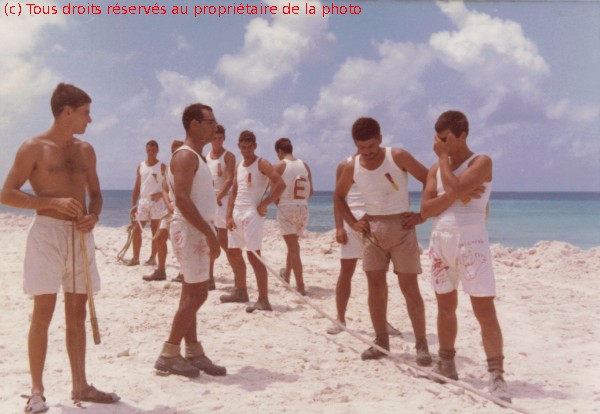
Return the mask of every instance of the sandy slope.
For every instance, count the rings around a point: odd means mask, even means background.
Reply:
[[[88,340],[88,378],[100,389],[119,392],[123,402],[112,406],[88,404],[85,413],[203,413],[207,412],[316,413],[380,413],[421,412],[425,413],[510,412],[482,398],[450,385],[440,385],[414,375],[414,371],[392,360],[362,362],[359,355],[367,346],[345,333],[335,336],[324,333],[330,322],[274,279],[270,278],[272,313],[247,314],[241,304],[220,305],[218,296],[231,289],[232,277],[223,257],[217,264],[217,291],[212,292],[199,314],[199,331],[209,357],[228,368],[228,376],[215,378],[203,375],[196,379],[157,375],[152,367],[168,331],[181,286],[168,282],[143,283],[141,276],[152,271],[148,266],[129,268],[117,263],[115,257],[125,241],[126,230],[101,227],[96,229],[97,257],[104,289],[95,297],[103,343],[97,347]],[[598,281],[600,274],[600,248],[582,250],[561,242],[541,242],[528,249],[493,248],[499,295],[496,303],[505,338],[506,376],[516,405],[533,413],[600,412],[600,381]],[[4,288],[0,295],[0,413],[21,413],[25,402],[18,395],[30,391],[26,343],[32,300],[22,293],[22,264],[26,232],[30,217],[0,214],[0,265]],[[311,301],[331,315],[335,316],[334,291],[338,268],[337,247],[331,234],[310,233],[302,242],[305,276]],[[80,413],[70,400],[71,380],[64,342],[63,302],[59,301],[51,328],[45,378],[50,413]],[[485,393],[488,381],[478,327],[470,309],[468,297],[460,293],[457,367],[462,380]],[[402,330],[405,338],[391,338],[392,352],[413,356],[414,339],[397,283],[390,273],[389,321]],[[356,272],[348,314],[349,327],[369,339],[372,334],[366,302],[366,280],[361,270]],[[284,248],[273,223],[268,221],[263,251],[265,259],[278,270],[284,260]],[[421,277],[421,288],[426,304],[430,349],[437,351],[435,327],[436,304],[426,277]],[[172,278],[178,273],[173,256],[169,256],[168,274]],[[256,298],[254,277],[249,271],[250,299]],[[426,275],[430,265],[425,254],[421,258]],[[145,239],[141,257],[147,257],[149,242]]]

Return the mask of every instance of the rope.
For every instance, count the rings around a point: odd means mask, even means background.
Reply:
[[[118,252],[117,256],[117,260],[125,262],[124,257],[128,250],[132,242],[133,238],[133,231],[135,227],[135,216],[133,213],[133,209],[136,207],[132,207],[129,213],[130,219],[130,223],[127,228],[128,236],[127,240],[125,244],[122,249]]]
[[[97,345],[101,343],[99,328],[96,314],[91,281],[89,266],[86,243],[83,232],[80,232],[80,241],[82,253],[82,258],[84,267],[86,284],[86,289],[88,298],[88,302],[90,314],[90,320],[93,336],[94,343]]]
[[[133,238],[133,232],[136,226],[140,229],[142,236],[145,233],[140,221],[135,220],[135,214],[132,213],[135,206],[130,209],[130,223],[127,227],[128,237],[123,247],[117,254],[117,261],[126,262],[124,257],[128,250],[131,245]],[[172,213],[168,212],[158,220],[162,220],[171,217]],[[154,241],[158,235],[158,231],[151,237],[146,237],[146,239]]]
[[[393,354],[389,351],[375,344],[370,340],[360,335],[349,329],[335,318],[328,314],[310,300],[291,287],[291,285],[287,282],[259,255],[254,251],[249,250],[267,269],[271,273],[289,290],[290,290],[304,302],[315,310],[320,314],[338,326],[353,337],[385,354],[397,362],[398,362],[423,373],[430,379],[442,381],[463,389],[497,404],[503,407],[508,408],[520,413],[529,414],[529,411],[474,388],[470,384],[448,378],[418,365],[404,356]],[[372,242],[374,241],[367,239]]]

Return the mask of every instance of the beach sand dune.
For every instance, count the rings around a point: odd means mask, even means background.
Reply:
[[[143,413],[170,414],[218,412],[293,413],[376,413],[421,412],[425,413],[510,412],[477,395],[451,385],[441,385],[415,375],[416,371],[390,358],[365,363],[359,358],[366,345],[346,333],[332,336],[325,333],[331,322],[270,276],[271,313],[246,314],[244,304],[219,304],[219,295],[230,290],[234,279],[223,255],[216,264],[217,291],[213,291],[199,313],[198,330],[208,356],[229,369],[226,377],[201,376],[196,379],[158,375],[152,367],[168,332],[182,287],[172,282],[145,282],[140,278],[153,270],[148,266],[128,267],[116,262],[116,256],[126,239],[125,228],[98,227],[95,231],[97,247],[96,256],[102,279],[102,290],[94,297],[103,343],[96,347],[88,334],[87,372],[89,380],[100,389],[119,393],[123,401],[113,406],[86,404],[86,413]],[[492,246],[498,289],[497,308],[504,335],[506,378],[516,406],[535,413],[580,413],[600,411],[600,381],[598,281],[600,274],[600,247],[583,250],[561,242],[545,241],[528,248],[514,249],[497,245]],[[30,391],[26,341],[33,301],[22,292],[22,267],[26,234],[31,217],[8,214],[0,214],[0,262],[3,288],[0,294],[0,413],[22,413],[25,401],[19,395]],[[339,262],[333,232],[308,234],[301,242],[309,300],[334,318],[335,314],[335,287]],[[80,413],[70,400],[71,377],[64,341],[64,304],[60,298],[51,327],[45,374],[46,395],[51,413]],[[478,325],[472,314],[467,295],[459,293],[459,334],[457,342],[457,364],[461,380],[486,393],[487,373]],[[388,320],[403,332],[403,338],[391,337],[392,353],[413,357],[414,338],[395,276],[391,273],[387,276],[390,286]],[[360,268],[355,275],[347,316],[348,327],[364,337],[372,338],[365,276]],[[429,348],[437,354],[436,300],[428,282],[429,260],[425,253],[421,258],[424,270],[420,283],[426,306]],[[264,259],[277,270],[285,262],[285,247],[273,222],[267,222],[263,250]],[[177,276],[176,260],[169,254],[167,276]],[[251,300],[256,298],[254,275],[249,269],[248,283]],[[146,233],[141,258],[148,257],[149,241]]]

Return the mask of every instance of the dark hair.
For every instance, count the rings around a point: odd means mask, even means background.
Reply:
[[[469,123],[467,118],[465,114],[459,111],[454,110],[450,110],[445,112],[440,115],[435,125],[435,129],[436,133],[440,133],[444,131],[449,129],[457,138],[464,132],[468,135],[469,131]]]
[[[200,121],[204,119],[203,110],[206,110],[212,112],[212,108],[207,105],[198,103],[187,106],[185,109],[182,116],[182,120],[183,126],[186,131],[187,132],[192,121],[195,120]]]
[[[276,152],[280,150],[285,154],[291,154],[293,151],[293,146],[290,139],[285,137],[277,140],[275,144],[275,150]]]
[[[71,84],[59,83],[55,89],[52,95],[50,104],[53,115],[56,119],[60,115],[66,106],[69,106],[75,110],[79,107],[92,102],[90,96],[85,92],[79,88]]]
[[[157,149],[159,148],[159,144],[154,140],[151,140],[146,143],[146,146],[152,146],[157,148]]]
[[[253,132],[248,130],[243,130],[240,134],[238,141],[238,143],[245,142],[256,143],[256,138]]]
[[[174,153],[175,151],[176,150],[184,144],[184,142],[180,140],[174,139],[171,145],[171,153]]]
[[[352,127],[352,138],[357,141],[366,141],[372,138],[380,136],[381,132],[379,123],[375,119],[368,117],[361,117],[355,121]]]
[[[216,128],[216,133],[225,135],[226,132],[224,127],[220,124],[218,124]]]

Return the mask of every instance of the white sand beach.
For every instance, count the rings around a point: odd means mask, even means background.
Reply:
[[[282,286],[275,277],[270,277],[270,300],[274,312],[246,313],[244,304],[221,304],[218,297],[232,288],[233,279],[223,254],[216,264],[217,291],[213,291],[199,313],[198,330],[208,356],[229,370],[225,378],[203,375],[195,379],[158,375],[152,366],[167,335],[182,287],[172,282],[143,282],[141,277],[152,272],[149,266],[127,267],[117,262],[116,256],[126,240],[126,230],[99,226],[95,231],[97,247],[96,256],[102,280],[102,290],[94,297],[103,342],[96,346],[88,333],[87,375],[90,382],[103,391],[116,391],[123,399],[115,405],[85,404],[85,413],[126,413],[181,414],[214,412],[227,413],[507,413],[511,411],[457,386],[436,384],[394,359],[362,362],[359,355],[367,346],[345,332],[333,337],[325,332],[331,322]],[[562,242],[544,241],[528,248],[513,249],[494,244],[493,251],[498,293],[497,308],[505,343],[505,375],[515,406],[532,413],[587,413],[600,411],[600,326],[598,292],[600,269],[600,246],[585,251]],[[0,213],[0,266],[4,289],[0,294],[0,413],[21,413],[26,401],[19,395],[29,393],[30,381],[27,354],[27,336],[33,301],[22,292],[22,268],[27,229],[32,217]],[[335,314],[335,287],[339,263],[333,232],[308,234],[301,242],[309,299],[334,318]],[[49,346],[44,379],[50,414],[83,412],[70,401],[71,378],[65,345],[63,299],[57,305],[49,336]],[[483,392],[487,391],[486,365],[477,322],[471,312],[467,294],[459,293],[459,334],[457,342],[457,365],[461,381]],[[404,302],[393,273],[389,273],[388,320],[403,332],[403,338],[390,337],[391,352],[413,358],[414,341]],[[347,313],[348,327],[364,337],[372,338],[365,275],[359,268],[354,277],[352,294]],[[437,354],[435,297],[428,281],[429,259],[425,253],[421,257],[424,273],[419,280],[426,306],[428,339],[432,353]],[[285,246],[273,222],[267,222],[262,256],[277,270],[285,261]],[[256,299],[255,277],[249,268],[248,283],[251,300]],[[167,270],[169,278],[177,275],[176,260],[169,254]],[[146,233],[141,258],[147,258],[150,244]]]

